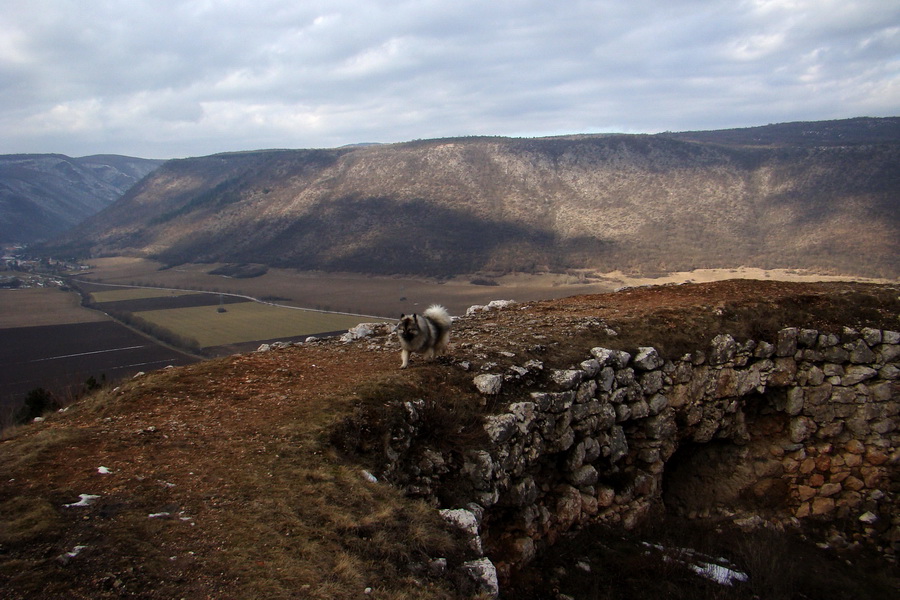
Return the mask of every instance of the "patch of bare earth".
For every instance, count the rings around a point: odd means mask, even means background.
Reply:
[[[705,343],[722,330],[736,335],[764,333],[785,325],[834,329],[846,325],[897,328],[900,305],[897,287],[859,284],[802,284],[730,280],[718,283],[634,289],[612,294],[522,304],[461,319],[455,326],[450,360],[427,366],[415,355],[410,370],[399,371],[399,350],[393,337],[343,343],[333,340],[268,352],[244,354],[151,373],[99,393],[44,421],[9,432],[0,445],[0,598],[362,598],[454,598],[457,594],[448,581],[415,567],[439,556],[458,556],[461,545],[431,508],[404,498],[388,486],[367,481],[358,464],[329,445],[330,433],[380,388],[402,400],[456,388],[463,399],[473,394],[459,374],[490,362],[523,362],[533,357],[555,367],[582,360],[591,346],[656,345],[670,356]],[[96,497],[88,506],[75,506],[83,493]]]

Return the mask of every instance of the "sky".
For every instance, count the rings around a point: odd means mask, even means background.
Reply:
[[[900,115],[900,0],[30,0],[0,0],[0,153],[121,154],[146,158],[176,158],[264,148],[328,148],[351,144],[476,135],[527,137],[581,133],[647,133],[744,127],[783,122]]]

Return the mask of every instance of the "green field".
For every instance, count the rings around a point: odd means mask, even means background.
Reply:
[[[149,322],[197,341],[202,348],[262,340],[306,336],[318,333],[346,330],[362,322],[372,321],[372,318],[279,307],[253,302],[226,305],[226,312],[218,312],[218,306],[209,306],[149,311],[142,311],[134,314]]]
[[[187,295],[192,295],[199,292],[183,291],[179,291],[164,289],[140,288],[118,288],[104,291],[90,293],[92,299],[95,303],[99,303],[130,300],[137,300],[150,298],[167,297],[175,297]]]

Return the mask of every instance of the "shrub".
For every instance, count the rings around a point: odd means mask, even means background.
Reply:
[[[26,423],[38,417],[42,416],[45,412],[59,407],[59,404],[54,395],[42,387],[31,390],[26,396],[23,405],[16,414],[15,421],[20,424]]]

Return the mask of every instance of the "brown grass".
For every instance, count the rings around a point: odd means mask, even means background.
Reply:
[[[151,374],[99,392],[41,423],[14,429],[0,444],[0,588],[8,598],[272,598],[340,598],[446,599],[459,597],[449,581],[431,577],[423,566],[430,558],[445,557],[454,565],[464,558],[464,545],[428,505],[406,497],[386,482],[369,483],[360,471],[382,467],[384,436],[400,424],[403,403],[421,401],[420,439],[452,454],[485,444],[479,415],[494,408],[473,392],[470,373],[439,363],[417,363],[399,372],[397,350],[365,342],[356,344],[322,344],[228,357]],[[741,536],[729,531],[698,532],[679,524],[632,534],[590,529],[547,552],[503,597],[521,599],[555,597],[555,588],[576,598],[648,598],[857,597],[862,599],[892,597],[889,576],[866,576],[856,560],[853,567],[792,537]],[[602,319],[620,331],[621,344],[669,343],[671,350],[748,318],[758,311],[757,327],[768,331],[787,318],[804,318],[798,325],[829,327],[840,323],[896,323],[897,289],[839,288],[798,288],[727,283],[635,291],[613,298],[598,296],[493,312],[459,325],[454,357],[477,361],[476,354],[523,347],[522,341],[538,331],[554,332],[540,358],[551,366],[570,353],[583,359],[597,332],[587,327],[584,339],[571,335],[573,322]],[[727,588],[701,580],[681,566],[648,553],[640,542],[649,540],[725,556],[751,574],[751,585]],[[63,508],[86,492],[102,496],[94,506],[80,509]],[[757,296],[796,298],[780,313]],[[71,561],[57,559],[80,544],[88,548]],[[591,574],[573,567],[582,558],[592,566]],[[453,489],[440,491],[454,507]],[[101,465],[114,469],[111,475],[97,475]],[[147,518],[168,511],[169,518]]]
[[[58,529],[61,524],[58,514],[46,499],[27,497],[18,497],[10,500],[0,505],[0,520],[2,524],[0,528],[0,545],[30,543],[53,535]]]
[[[111,597],[123,594],[145,598],[200,597],[243,598],[361,598],[368,587],[387,598],[453,599],[456,595],[448,581],[431,578],[425,566],[432,557],[460,557],[462,545],[430,506],[408,499],[388,485],[370,483],[361,475],[362,466],[337,455],[326,441],[335,423],[350,415],[356,396],[335,379],[315,377],[326,356],[308,356],[286,351],[246,357],[274,362],[265,367],[241,357],[216,360],[131,380],[117,390],[105,389],[41,424],[14,429],[0,447],[0,480],[17,482],[0,489],[4,531],[0,556],[0,588],[12,590],[10,598]],[[85,492],[102,496],[91,507],[63,508]],[[356,374],[348,364],[360,364],[360,354],[354,354],[338,369],[352,381]],[[54,560],[80,544],[88,547],[75,559]],[[100,465],[112,467],[113,475],[97,475]],[[147,518],[165,511],[169,517]]]

